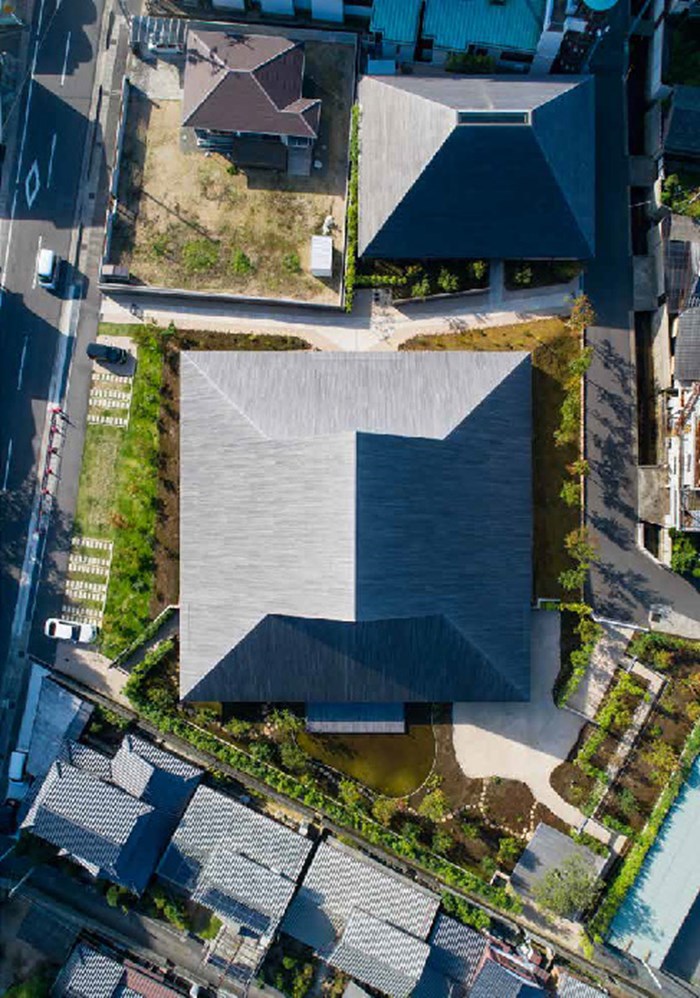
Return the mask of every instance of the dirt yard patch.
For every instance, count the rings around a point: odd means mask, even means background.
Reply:
[[[120,212],[115,220],[111,261],[128,267],[136,280],[145,284],[334,303],[338,300],[342,270],[350,113],[354,82],[354,47],[307,41],[305,93],[323,100],[320,133],[313,157],[323,165],[308,177],[291,177],[279,171],[246,168],[239,171],[223,155],[203,153],[193,145],[191,131],[181,129],[181,100],[150,100],[141,90],[131,88],[119,190]],[[311,235],[320,233],[325,217],[334,216],[334,278],[317,279],[308,273]]]

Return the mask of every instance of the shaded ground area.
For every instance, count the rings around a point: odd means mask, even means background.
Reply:
[[[578,526],[578,510],[564,505],[560,498],[562,484],[566,477],[566,466],[577,458],[575,445],[556,446],[553,435],[559,424],[560,410],[565,394],[564,384],[568,376],[568,365],[579,351],[579,340],[562,319],[552,318],[507,326],[464,329],[449,333],[416,337],[403,344],[400,349],[435,350],[523,350],[531,352],[533,368],[533,444],[534,592],[537,597],[560,597],[562,593],[558,580],[559,574],[571,564],[565,550],[564,537]]]
[[[305,94],[322,98],[321,132],[313,156],[322,165],[308,177],[291,177],[279,171],[254,169],[239,170],[220,154],[205,155],[193,146],[191,130],[181,130],[181,100],[152,101],[139,89],[131,88],[119,190],[120,212],[115,221],[111,260],[128,267],[138,282],[155,285],[336,303],[341,280],[350,113],[354,76],[354,47],[307,41]],[[311,235],[320,233],[325,218],[334,217],[334,278],[316,279],[308,273]]]
[[[434,740],[427,706],[408,711],[406,733],[402,735],[314,735],[304,732],[299,734],[297,739],[301,748],[314,758],[349,775],[377,792],[392,797],[402,797],[415,791],[427,778],[433,765]]]

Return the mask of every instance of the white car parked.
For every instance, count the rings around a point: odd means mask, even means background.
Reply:
[[[92,643],[95,639],[97,632],[95,625],[87,623],[83,623],[55,618],[48,618],[45,624],[44,632],[47,637],[53,638],[59,640],[69,640],[75,643],[86,644]]]

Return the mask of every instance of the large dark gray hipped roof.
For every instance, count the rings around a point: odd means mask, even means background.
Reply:
[[[361,255],[389,258],[590,258],[594,251],[594,136],[593,79],[572,77],[523,78],[518,77],[365,77],[360,81],[361,143],[359,178],[359,247]]]
[[[181,355],[181,692],[189,700],[381,702],[527,699],[529,694],[529,609],[531,590],[531,368],[528,353],[278,353],[199,352]]]

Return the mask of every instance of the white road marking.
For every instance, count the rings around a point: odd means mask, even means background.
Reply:
[[[57,135],[58,134],[54,133],[52,138],[51,149],[47,173],[46,186],[50,187],[51,183],[53,166],[55,151],[56,149]]]
[[[63,66],[60,84],[62,86],[64,85],[67,71],[68,59],[71,36],[71,32],[68,32],[66,39],[65,53]]]
[[[13,443],[12,439],[10,439],[8,444],[8,448],[5,469],[5,471],[2,489],[3,492],[7,490],[8,481],[11,459],[12,455]]]
[[[21,389],[28,345],[28,336],[25,334],[23,346],[20,361],[17,383],[17,392]]]
[[[37,196],[41,186],[38,163],[35,159],[26,176],[24,185],[26,202],[28,207],[31,208]]]

